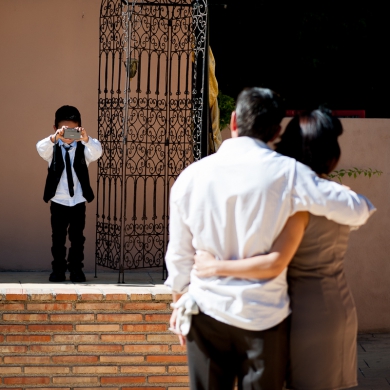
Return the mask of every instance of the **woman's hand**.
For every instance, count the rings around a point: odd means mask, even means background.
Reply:
[[[217,268],[219,261],[212,255],[206,251],[197,251],[194,257],[195,263],[193,267],[195,275],[200,278],[203,278],[217,276]]]

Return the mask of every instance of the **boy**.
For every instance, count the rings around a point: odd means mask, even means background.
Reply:
[[[49,278],[50,282],[61,282],[66,280],[65,271],[70,270],[70,280],[77,283],[87,281],[83,272],[84,246],[85,239],[83,232],[85,225],[85,201],[90,202],[95,198],[89,181],[88,168],[89,163],[98,159],[102,154],[102,148],[99,141],[88,136],[87,132],[81,125],[81,116],[76,107],[66,105],[59,108],[55,114],[54,134],[38,142],[36,146],[40,156],[49,163],[48,173],[43,198],[45,202],[51,201],[50,209],[51,213],[52,241],[52,272]],[[74,139],[64,138],[64,131],[69,128],[75,128],[80,135],[80,139]],[[69,234],[70,247],[67,260],[65,243],[67,234]]]

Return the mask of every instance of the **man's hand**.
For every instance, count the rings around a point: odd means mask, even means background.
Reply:
[[[174,308],[170,319],[170,326],[169,330],[178,335],[179,341],[181,346],[187,345],[186,344],[186,337],[176,330],[177,308]]]
[[[179,341],[181,346],[184,346],[186,343],[186,337],[176,330],[177,309],[175,308],[174,307],[170,320],[170,326],[169,330],[178,335]],[[172,296],[173,302],[175,303],[179,300],[182,295],[174,292],[173,291]]]
[[[206,251],[197,251],[194,257],[195,263],[193,267],[194,273],[197,277],[202,278],[212,277],[217,275],[217,268],[219,261],[212,255]]]

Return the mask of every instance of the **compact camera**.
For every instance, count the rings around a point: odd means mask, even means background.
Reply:
[[[81,138],[81,134],[77,129],[73,128],[68,128],[66,129],[65,129],[63,137],[67,139],[79,139]]]

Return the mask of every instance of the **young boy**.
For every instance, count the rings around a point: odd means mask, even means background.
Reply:
[[[84,257],[84,245],[85,239],[83,232],[85,225],[85,201],[90,202],[95,198],[89,182],[88,166],[90,162],[97,160],[102,154],[102,148],[99,141],[88,136],[87,132],[81,125],[81,116],[77,108],[67,105],[59,108],[55,114],[54,134],[38,142],[36,147],[40,156],[49,163],[48,173],[43,198],[45,202],[51,201],[50,209],[51,213],[52,241],[52,272],[49,278],[50,282],[61,282],[66,280],[65,271],[70,270],[70,281],[75,282],[85,282],[86,278],[82,270]],[[79,139],[64,138],[64,131],[69,128],[76,129],[80,136]],[[67,234],[69,235],[70,247],[67,260],[65,246]]]

